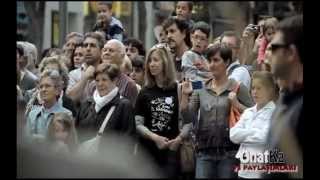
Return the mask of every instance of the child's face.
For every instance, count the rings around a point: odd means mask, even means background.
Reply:
[[[55,121],[54,124],[54,135],[56,140],[60,140],[61,141],[66,142],[68,135],[68,133],[60,122]]]
[[[107,5],[102,4],[98,4],[97,9],[98,7],[98,11],[97,18],[98,20],[102,20],[104,22],[109,23],[112,17],[112,10],[110,9],[109,8]]]
[[[192,48],[195,51],[199,53],[203,53],[206,49],[208,45],[208,39],[207,35],[200,30],[195,30],[193,34],[191,34]]]
[[[267,42],[271,42],[272,38],[273,39],[275,32],[276,31],[272,28],[268,28],[265,33],[264,35],[266,38]]]

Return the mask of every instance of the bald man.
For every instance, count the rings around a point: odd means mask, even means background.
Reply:
[[[112,39],[107,42],[104,46],[102,50],[102,53],[101,58],[103,63],[108,63],[117,65],[120,69],[122,69],[122,65],[124,61],[125,55],[125,47],[122,42],[116,39]],[[118,77],[117,80],[116,84],[119,89],[120,95],[121,95],[127,98],[131,101],[132,105],[134,106],[138,93],[138,91],[134,80],[133,80],[123,72],[121,72]]]

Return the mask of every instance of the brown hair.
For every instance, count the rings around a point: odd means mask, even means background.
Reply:
[[[278,24],[278,20],[274,17],[270,17],[272,18],[268,18],[264,20],[263,27],[263,34],[265,34],[268,29],[271,28],[275,31]]]
[[[166,44],[157,44],[151,48],[147,54],[145,64],[145,86],[149,88],[156,86],[155,77],[151,74],[149,64],[151,60],[151,56],[153,53],[157,53],[162,61],[163,61],[163,68],[164,82],[163,86],[164,89],[168,89],[173,88],[176,82],[176,77],[175,70],[172,57],[170,54],[170,50],[164,45]]]
[[[53,118],[48,127],[47,139],[52,142],[55,141],[54,132],[54,123],[57,122],[63,125],[64,131],[67,131],[68,133],[67,142],[66,142],[68,147],[70,151],[75,151],[77,147],[78,143],[78,139],[77,134],[75,127],[75,123],[73,117],[66,113],[62,112],[58,113],[55,113]]]
[[[94,75],[95,79],[97,75],[100,74],[107,74],[111,81],[114,81],[116,77],[120,74],[120,70],[119,67],[113,64],[106,63],[102,63],[98,65]]]

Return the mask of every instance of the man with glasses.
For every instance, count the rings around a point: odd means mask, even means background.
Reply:
[[[281,152],[283,152],[287,163],[297,165],[298,167],[298,173],[286,174],[282,173],[274,174],[269,174],[268,177],[284,177],[303,178],[303,147],[302,143],[303,131],[302,123],[303,113],[303,39],[303,15],[297,15],[283,20],[279,25],[270,47],[272,52],[271,63],[271,71],[276,79],[282,82],[281,83],[282,93],[278,101],[277,107],[273,115],[268,140],[269,149],[279,148]]]
[[[227,70],[229,80],[230,79],[232,78],[239,82],[243,83],[248,89],[250,89],[251,79],[249,71],[245,68],[246,67],[241,66],[240,62],[238,58],[239,57],[240,41],[239,37],[238,37],[234,31],[225,31],[222,35],[221,39],[221,43],[224,44],[232,49],[232,61]]]

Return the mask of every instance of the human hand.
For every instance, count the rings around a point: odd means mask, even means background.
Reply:
[[[187,79],[187,80],[182,82],[181,86],[182,90],[182,94],[187,95],[189,95],[193,92],[192,85],[189,79]]]
[[[230,92],[228,96],[228,99],[231,101],[232,105],[236,106],[237,108],[239,103],[239,102],[237,98],[237,94],[234,92]]]
[[[156,144],[159,150],[160,149],[166,149],[168,147],[168,143],[169,139],[165,137],[161,136],[155,134],[153,137],[153,140]]]
[[[87,67],[84,73],[84,76],[86,79],[90,79],[94,77],[95,70],[94,66],[91,65]]]
[[[168,142],[169,146],[169,149],[173,151],[177,151],[182,141],[182,138],[179,136],[175,137],[177,138],[171,140]]]

